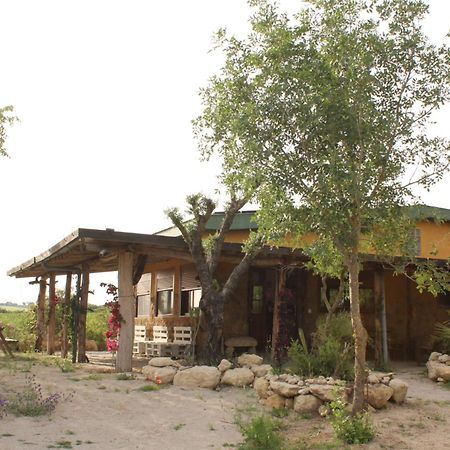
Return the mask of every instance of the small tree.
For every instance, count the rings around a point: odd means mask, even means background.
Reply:
[[[226,61],[222,70],[202,92],[204,111],[195,122],[195,129],[205,157],[218,152],[224,159],[224,182],[244,186],[256,183],[260,186],[258,197],[261,207],[258,222],[259,226],[277,230],[280,237],[289,231],[298,237],[312,232],[317,240],[313,246],[303,241],[303,247],[316,263],[336,254],[348,275],[352,323],[355,337],[355,385],[352,411],[354,415],[363,408],[367,334],[361,320],[359,297],[359,274],[364,254],[376,249],[382,254],[402,254],[411,244],[411,223],[404,214],[403,206],[413,201],[412,185],[421,185],[428,188],[447,170],[449,163],[449,143],[443,139],[428,134],[427,129],[432,111],[442,106],[449,98],[449,55],[447,46],[436,48],[428,42],[419,25],[428,9],[422,0],[312,0],[293,18],[279,12],[276,6],[265,0],[251,0],[256,12],[251,19],[252,33],[244,40],[228,37],[224,31],[218,32],[218,41],[225,53]]]
[[[167,211],[168,216],[180,231],[191,253],[198,275],[202,290],[202,296],[200,307],[206,322],[207,330],[207,341],[206,356],[209,361],[215,362],[220,358],[223,333],[224,306],[237,287],[240,279],[247,271],[251,263],[257,255],[262,245],[262,238],[255,233],[251,234],[244,247],[245,255],[234,268],[227,280],[221,283],[217,280],[216,274],[226,236],[230,229],[234,218],[239,211],[247,202],[247,198],[237,198],[233,195],[225,209],[223,220],[219,229],[216,233],[208,235],[206,228],[207,223],[216,208],[215,202],[200,194],[187,196],[187,212],[193,219],[185,221],[179,210],[174,208]]]

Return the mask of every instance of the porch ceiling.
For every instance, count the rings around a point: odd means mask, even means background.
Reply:
[[[39,255],[9,270],[6,275],[18,278],[35,277],[43,276],[51,272],[58,274],[80,270],[83,263],[89,263],[89,269],[90,273],[114,271],[118,270],[118,254],[120,250],[127,249],[138,255],[145,255],[147,264],[165,261],[175,258],[191,261],[190,253],[182,237],[173,237],[150,234],[143,234],[81,228],[76,230],[58,243]],[[260,265],[284,264],[287,259],[303,259],[301,252],[285,248],[267,248],[262,250],[255,264]],[[237,263],[242,257],[241,244],[224,243],[222,260]]]

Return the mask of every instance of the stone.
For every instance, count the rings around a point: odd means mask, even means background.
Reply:
[[[322,404],[318,409],[318,412],[321,417],[327,417],[329,415],[330,411],[329,407],[326,407],[328,406]]]
[[[391,400],[398,404],[402,404],[405,401],[408,389],[408,384],[400,379],[395,378],[390,381],[389,385],[394,391],[392,396],[390,400]]]
[[[248,336],[239,336],[237,337],[233,337],[225,339],[226,352],[229,357],[232,357],[234,352],[235,348],[247,348],[250,352],[254,353],[256,351],[257,341],[255,338]]]
[[[298,394],[301,395],[303,395],[310,394],[310,390],[308,386],[307,388],[303,388],[299,390]]]
[[[370,373],[367,378],[367,382],[371,384],[376,384],[380,382],[380,381],[379,377],[372,373]]]
[[[388,385],[390,382],[391,378],[386,376],[382,378],[381,381],[384,384]]]
[[[151,359],[150,358],[148,365],[156,367],[165,367],[170,366],[177,367],[180,365],[177,361],[173,360],[169,357],[155,357]]]
[[[335,390],[334,386],[332,386],[324,384],[313,384],[309,386],[310,393],[314,395],[320,399],[321,400],[327,402],[333,401],[335,398]]]
[[[450,362],[450,356],[448,354],[444,354],[440,356],[439,357],[438,359],[440,363],[444,363],[444,364],[448,362],[449,360]]]
[[[175,385],[187,387],[200,387],[205,388],[214,389],[218,386],[220,379],[221,372],[215,367],[205,366],[194,366],[192,368],[177,372],[174,378],[173,383]]]
[[[218,364],[218,369],[220,372],[224,372],[232,367],[232,363],[226,359],[222,359],[219,365]]]
[[[254,382],[254,373],[250,369],[246,368],[238,368],[234,369],[230,369],[225,372],[222,377],[221,382],[223,384],[241,387],[249,385]]]
[[[253,386],[259,398],[265,399],[269,396],[268,391],[269,385],[269,381],[264,378],[255,378]]]
[[[161,367],[157,367],[149,365],[143,367],[142,372],[145,377],[149,380],[154,382],[158,384],[169,384],[173,382],[174,377],[177,372],[176,368],[171,366]]]
[[[263,377],[272,372],[273,370],[272,366],[269,364],[264,364],[260,365],[252,365],[250,368],[255,375],[255,377]]]
[[[436,352],[431,352],[430,356],[429,357],[429,361],[436,361],[438,360],[441,355],[442,357],[442,353]]]
[[[435,360],[429,360],[426,365],[428,370],[428,378],[429,378],[433,380],[437,380],[437,378],[442,378],[446,381],[450,381],[450,365],[444,364],[439,362]]]
[[[384,384],[368,384],[367,387],[367,392],[366,396],[368,403],[376,409],[380,409],[384,407],[392,396],[394,392],[393,388]]]
[[[288,409],[293,409],[294,405],[294,398],[286,398],[285,401],[285,408]]]
[[[317,412],[322,403],[318,398],[313,395],[308,394],[306,395],[301,395],[294,398],[294,411],[301,413],[308,413]]]
[[[274,409],[280,409],[285,407],[285,398],[277,394],[273,394],[267,398],[265,402],[266,406],[270,407]]]
[[[250,367],[254,365],[262,365],[263,361],[263,358],[257,355],[244,353],[238,357],[237,362],[240,366],[248,366]]]
[[[297,385],[293,385],[286,382],[278,381],[271,381],[270,383],[270,387],[272,390],[274,392],[285,397],[293,397],[297,395],[298,395],[299,390],[299,386]]]
[[[443,383],[444,381],[444,379],[440,377],[438,377],[436,381],[439,383]]]

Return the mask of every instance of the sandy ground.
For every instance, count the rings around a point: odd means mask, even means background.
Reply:
[[[74,372],[64,373],[57,367],[22,361],[10,362],[0,355],[0,399],[23,389],[26,377],[33,373],[45,392],[70,394],[71,398],[58,404],[55,411],[48,417],[16,417],[11,414],[0,420],[0,450],[63,448],[90,449],[162,449],[167,450],[220,449],[234,446],[243,440],[235,421],[238,414],[245,418],[263,411],[252,389],[236,389],[228,388],[217,391],[202,389],[182,389],[172,386],[145,393],[138,388],[148,384],[142,377],[132,380],[118,380],[115,373],[100,373],[109,370],[105,365],[85,365]],[[386,409],[372,414],[377,434],[374,442],[361,448],[374,449],[401,449],[421,450],[431,446],[435,450],[450,449],[450,391],[424,378],[424,367],[398,366],[395,371],[410,384],[408,400],[404,406],[389,405]],[[327,420],[316,417],[303,418],[292,412],[283,420],[283,432],[293,449],[344,449],[348,447],[334,441],[333,432]]]

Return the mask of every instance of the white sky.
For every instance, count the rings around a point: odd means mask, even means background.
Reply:
[[[217,53],[210,54],[212,32],[223,26],[238,34],[246,32],[249,9],[245,0],[193,0],[189,1],[113,0],[0,0],[0,106],[13,105],[21,121],[10,130],[7,147],[12,159],[0,158],[0,191],[1,205],[0,228],[0,301],[35,301],[38,287],[28,285],[28,281],[6,277],[7,270],[44,251],[77,228],[113,228],[119,231],[150,233],[169,225],[162,211],[169,206],[183,206],[185,195],[200,191],[211,193],[217,186],[218,164],[200,163],[190,121],[201,111],[198,91],[220,67],[221,59]],[[425,30],[434,42],[441,43],[448,30],[450,6],[449,0],[430,0],[430,15],[425,24]],[[426,203],[450,209],[450,181],[448,177],[422,198]],[[439,134],[448,136],[448,108],[437,116]],[[281,4],[294,11],[301,0],[282,0]],[[94,283],[97,294],[90,300],[102,304],[106,298]],[[102,275],[93,281],[115,279]]]

